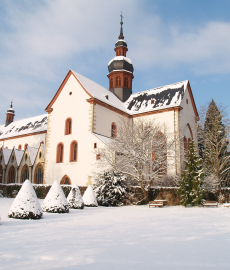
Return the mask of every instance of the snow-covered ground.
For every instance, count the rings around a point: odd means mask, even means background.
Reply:
[[[223,207],[215,208],[186,208],[178,206],[161,208],[149,208],[145,206],[131,206],[111,208],[100,207],[88,208],[81,210],[75,210],[71,209],[69,214],[44,213],[42,220],[19,220],[7,218],[7,213],[14,199],[0,198],[0,214],[2,218],[0,222],[0,269],[80,269],[105,270],[154,269],[158,270],[165,269],[181,269],[185,270],[194,269],[230,269],[230,208]]]

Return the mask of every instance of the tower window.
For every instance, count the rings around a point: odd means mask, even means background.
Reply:
[[[111,77],[110,82],[110,89],[114,88],[113,87],[113,79]]]
[[[118,75],[118,77],[116,77],[116,86],[121,86],[121,79]]]
[[[124,82],[124,87],[127,87],[128,89],[128,79],[129,78],[125,77]]]
[[[97,143],[94,143],[94,149],[98,148],[97,147]]]

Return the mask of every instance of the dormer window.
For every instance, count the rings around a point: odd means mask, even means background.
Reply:
[[[109,98],[108,95],[105,95],[105,97],[108,101]]]

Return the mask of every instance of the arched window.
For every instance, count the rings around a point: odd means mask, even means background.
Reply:
[[[21,176],[21,182],[22,184],[25,180],[29,179],[29,167],[25,164],[22,169]]]
[[[59,163],[63,163],[64,148],[64,147],[63,143],[59,143],[57,146],[57,151],[56,162]]]
[[[128,89],[128,79],[129,78],[125,77],[124,82],[124,87],[127,87]]]
[[[73,141],[72,143],[71,141],[70,148],[70,162],[76,162],[77,160],[78,149],[78,145],[77,141]]]
[[[1,164],[0,165],[0,183],[3,183],[3,168]]]
[[[36,184],[43,184],[43,173],[44,175],[43,171],[43,167],[41,163],[38,163],[35,169],[34,178],[35,185]]]
[[[67,118],[65,122],[65,135],[72,134],[72,119],[71,118]]]
[[[71,181],[69,177],[66,175],[64,176],[63,176],[62,180],[60,182],[61,185],[71,185]]]
[[[15,175],[16,175],[14,166],[11,166],[8,173],[8,183],[15,183]]]
[[[28,145],[29,144],[25,144],[24,146],[24,150],[26,150],[26,149]]]
[[[116,77],[116,86],[121,86],[121,79],[118,75],[118,77]]]
[[[18,149],[22,149],[22,145],[20,144],[19,143]]]
[[[111,126],[111,136],[112,138],[116,138],[117,134],[117,127],[115,123],[113,122]]]
[[[111,77],[110,82],[110,88],[113,88],[113,79]]]

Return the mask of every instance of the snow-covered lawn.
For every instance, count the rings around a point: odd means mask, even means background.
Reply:
[[[186,208],[178,206],[161,208],[149,208],[145,206],[131,206],[112,208],[98,207],[81,210],[70,210],[69,214],[44,213],[42,220],[19,220],[7,218],[7,213],[14,199],[0,198],[0,214],[2,218],[0,222],[0,269],[80,269],[107,270],[152,269],[156,270],[167,269],[181,269],[185,270],[194,269],[230,269],[230,208],[223,207],[215,208]]]

